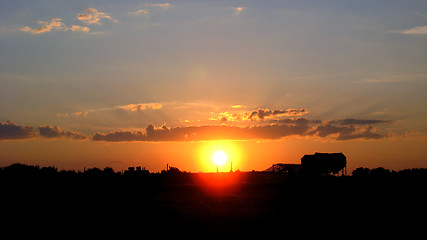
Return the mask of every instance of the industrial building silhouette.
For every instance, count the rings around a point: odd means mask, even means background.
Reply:
[[[273,165],[265,171],[268,172],[291,174],[321,175],[335,175],[339,174],[346,175],[346,156],[342,153],[323,153],[315,152],[317,153],[304,155],[301,159],[301,164],[285,164],[281,163]]]

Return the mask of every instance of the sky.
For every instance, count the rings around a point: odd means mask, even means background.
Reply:
[[[143,166],[154,172],[164,170],[167,164],[186,171],[207,172],[217,170],[210,157],[217,150],[225,151],[234,168],[244,171],[268,169],[273,163],[299,163],[302,155],[317,152],[343,152],[347,157],[349,171],[358,167],[383,167],[394,170],[427,167],[427,1],[403,1],[323,1],[231,1],[71,1],[35,0],[31,1],[1,1],[0,20],[0,166],[17,162],[68,169],[78,169],[109,166],[119,170],[132,166]],[[228,171],[230,167],[227,162],[220,170]]]

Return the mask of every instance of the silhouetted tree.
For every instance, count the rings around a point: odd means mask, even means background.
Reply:
[[[44,167],[40,169],[40,175],[45,176],[57,176],[58,173],[57,168],[53,167],[54,166],[50,166],[48,167]]]
[[[84,173],[84,175],[89,176],[102,176],[103,174],[102,175],[103,171],[101,169],[94,167],[95,168],[87,169]]]
[[[37,176],[39,173],[39,166],[35,166],[27,165],[19,163],[16,163],[9,166],[3,168],[3,174],[7,176],[17,176],[22,177]]]
[[[169,167],[168,173],[171,174],[178,174],[182,172],[176,167]]]
[[[74,170],[62,170],[59,172],[59,176],[71,177],[78,176],[78,173]]]
[[[378,168],[371,169],[370,172],[370,176],[389,176],[390,174],[390,170],[386,169],[382,167],[378,167]]]
[[[116,175],[116,174],[112,168],[110,167],[105,167],[103,171],[103,175],[106,176],[112,176]]]
[[[353,169],[352,176],[369,176],[370,172],[370,170],[371,169],[367,168],[360,167],[358,168],[354,170]]]

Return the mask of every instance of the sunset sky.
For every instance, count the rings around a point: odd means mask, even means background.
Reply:
[[[270,1],[194,1],[79,1],[35,0],[31,1],[2,1],[0,11],[0,167],[18,162],[43,166],[53,165],[61,169],[103,168],[107,166],[120,170],[133,166],[142,166],[153,172],[164,170],[167,164],[186,171],[202,172],[216,171],[216,166],[210,159],[216,150],[223,150],[233,164],[233,170],[265,170],[275,163],[299,163],[302,155],[317,152],[343,152],[347,157],[349,171],[359,167],[383,167],[394,170],[427,167],[427,0],[311,1],[296,0]],[[230,171],[229,161],[219,170]]]

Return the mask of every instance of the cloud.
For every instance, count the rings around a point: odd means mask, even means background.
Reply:
[[[290,108],[291,109],[284,110],[280,110],[260,109],[249,112],[237,113],[223,112],[219,113],[217,117],[209,118],[209,120],[220,121],[224,122],[229,121],[250,121],[248,120],[255,121],[263,120],[266,118],[278,117],[287,116],[301,116],[304,114],[308,113],[308,110],[305,108],[298,109],[294,109]]]
[[[102,19],[106,19],[115,21],[112,17],[103,12],[99,12],[97,9],[93,8],[88,8],[84,10],[84,13],[77,14],[77,19],[88,25],[94,24],[99,25],[101,25],[101,21]]]
[[[74,32],[84,32],[88,33],[90,30],[90,28],[85,26],[82,26],[74,25],[70,28],[67,29],[70,30]]]
[[[423,81],[427,80],[427,74],[423,74],[411,73],[413,74],[399,75],[391,75],[381,76],[370,78],[363,78],[356,82],[359,83],[370,83],[374,84],[387,83],[396,83],[414,81]]]
[[[42,26],[34,29],[28,26],[25,26],[18,29],[24,32],[29,32],[34,34],[38,34],[50,32],[53,30],[57,30],[77,32],[83,32],[88,33],[90,32],[90,28],[86,26],[74,25],[67,27],[63,22],[63,18],[51,18],[50,22],[44,21],[37,21],[38,24],[42,24]],[[115,21],[117,21],[111,17],[104,12],[100,12],[94,8],[88,8],[84,10],[84,13],[77,14],[77,19],[88,25],[96,24],[97,25],[101,25],[101,21],[104,19]]]
[[[132,12],[127,13],[130,15],[142,15],[148,18],[150,17],[150,13],[148,9],[139,9],[139,10]]]
[[[279,139],[290,136],[310,137],[321,138],[336,141],[340,141],[360,139],[380,139],[390,136],[390,134],[385,134],[370,125],[373,124],[385,123],[390,121],[355,119],[347,119],[323,122],[315,119],[315,121],[300,117],[301,118],[293,118],[274,120],[274,123],[269,125],[258,125],[246,127],[219,125],[208,125],[196,126],[176,127],[172,128],[165,125],[157,128],[151,124],[146,127],[145,131],[116,131],[108,133],[97,133],[91,138],[95,141],[117,142],[126,141],[158,142],[165,141],[199,141],[222,140],[270,140]]]
[[[423,35],[427,34],[427,26],[417,26],[412,28],[404,30],[399,30],[389,31],[392,33],[398,33],[410,35]]]
[[[239,109],[244,107],[245,106],[238,104],[240,105],[234,105],[230,107],[234,109]]]
[[[120,106],[117,108],[123,109],[134,112],[137,111],[141,111],[149,109],[155,110],[160,109],[162,108],[162,104],[158,103],[141,103],[139,104],[132,104],[121,106]]]
[[[240,7],[235,7],[234,10],[234,15],[237,16],[241,14],[241,13],[245,8],[246,7],[238,6]]]
[[[128,141],[143,141],[147,142],[168,141],[197,141],[220,140],[237,140],[260,139],[278,139],[286,136],[295,135],[301,135],[309,129],[308,121],[302,120],[301,121],[297,121],[292,124],[284,124],[278,125],[274,124],[265,126],[243,127],[229,126],[220,125],[214,126],[209,125],[201,126],[178,127],[170,128],[165,125],[157,128],[150,124],[145,128],[145,133],[141,131],[132,132],[128,131],[117,131],[106,134],[100,133],[96,133],[93,138],[94,141],[107,141],[111,142]]]
[[[340,125],[355,125],[353,124],[360,125],[376,124],[385,123],[389,123],[392,121],[381,120],[367,119],[369,120],[364,119],[360,119],[346,118],[348,119],[343,119],[329,122],[332,123],[336,123]]]
[[[39,34],[47,32],[49,32],[55,29],[64,30],[66,31],[67,29],[61,18],[52,18],[50,22],[42,21],[37,21],[37,23],[44,25],[42,26],[34,29],[27,26],[20,28],[21,31],[28,32],[35,34]]]
[[[106,112],[111,111],[124,110],[132,112],[138,112],[148,110],[157,110],[162,108],[164,106],[160,103],[137,103],[139,104],[118,105],[120,106],[107,107],[94,109],[90,109],[83,111],[79,111],[71,113],[57,113],[56,116],[58,118],[66,118],[73,117],[84,118],[88,117],[89,114],[100,112]]]
[[[34,137],[38,134],[36,132],[32,127],[28,126],[22,126],[18,125],[8,120],[4,123],[0,122],[0,140],[9,139],[26,139]]]
[[[151,3],[146,3],[146,6],[155,7],[159,7],[163,9],[166,9],[172,6],[171,5],[170,3],[158,3],[154,4],[156,3],[153,3],[149,4]]]
[[[88,33],[90,30],[90,28],[85,26],[73,25],[72,27],[68,27],[63,23],[61,18],[52,18],[50,22],[42,21],[37,21],[37,23],[44,25],[42,26],[34,29],[27,26],[26,26],[19,29],[24,32],[29,32],[33,34],[40,34],[50,32],[53,30],[71,31],[74,32],[84,32]]]
[[[82,140],[87,139],[87,136],[83,135],[84,134],[68,131],[64,131],[59,128],[60,127],[54,126],[52,127],[48,125],[43,125],[38,128],[39,129],[39,133],[41,137],[50,138],[63,138],[61,137],[69,138],[75,140]]]
[[[316,127],[306,135],[316,135],[323,138],[330,137],[334,140],[342,141],[342,140],[365,139],[380,139],[388,136],[382,133],[377,129],[373,128],[370,124],[365,123],[371,121],[376,121],[380,122],[380,120],[359,120],[351,119],[356,121],[352,124],[342,123],[340,124],[344,126],[337,126],[331,125],[336,121],[330,121]]]
[[[170,8],[172,5],[169,3],[146,3],[142,5],[145,8],[141,9],[136,10],[138,11],[130,12],[127,14],[137,16],[139,15],[146,16],[144,17],[149,18],[151,13],[150,9],[157,8],[162,10],[166,10]],[[141,5],[140,6],[141,8]]]

